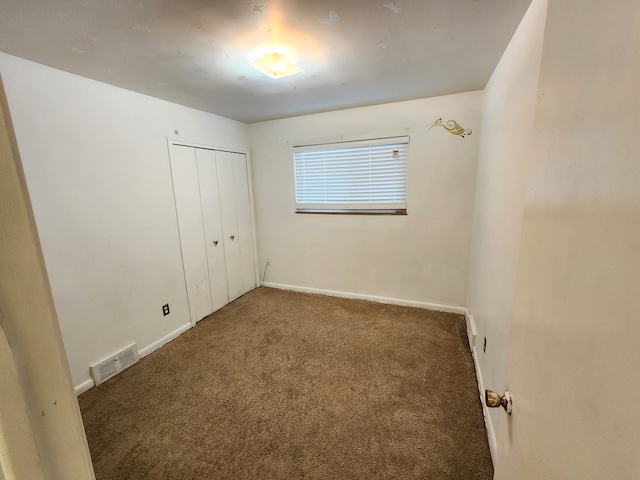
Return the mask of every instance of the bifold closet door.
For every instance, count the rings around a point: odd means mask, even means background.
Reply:
[[[207,257],[200,191],[200,183],[195,149],[174,145],[171,160],[171,167],[181,247],[191,320],[193,324],[213,312],[209,280],[209,271]]]
[[[218,182],[218,189],[220,201],[222,224],[225,246],[225,256],[227,268],[227,277],[229,300],[233,300],[256,287],[251,216],[250,207],[246,155],[230,152],[216,151]]]
[[[218,310],[229,302],[225,247],[221,219],[216,160],[216,151],[204,149],[194,149],[196,153],[202,211],[202,220],[204,227],[204,238],[207,260],[212,307],[212,311]]]
[[[246,159],[246,155],[208,149],[173,145],[171,163],[178,223],[191,320],[195,323],[256,286],[252,227]]]
[[[235,194],[236,207],[238,214],[237,218],[241,255],[241,271],[243,286],[243,294],[257,287],[256,282],[255,262],[253,238],[253,227],[250,202],[248,168],[245,154],[227,154],[228,155],[233,155]]]
[[[220,200],[222,225],[224,242],[226,268],[227,274],[227,285],[230,302],[243,294],[243,289],[241,271],[241,257],[239,236],[237,226],[237,219],[236,206],[234,201],[233,166],[232,162],[228,161],[221,157],[220,152],[216,152],[216,161],[218,177],[218,192]]]

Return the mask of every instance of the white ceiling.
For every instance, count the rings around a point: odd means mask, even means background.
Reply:
[[[248,123],[324,111],[483,89],[531,0],[345,0],[341,1],[271,0],[0,0],[0,51],[125,88]],[[274,43],[285,47],[304,72],[276,81],[246,65],[248,59],[258,48]]]

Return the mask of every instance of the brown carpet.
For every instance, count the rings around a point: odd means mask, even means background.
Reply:
[[[259,288],[221,309],[178,338],[119,375],[82,395],[79,399],[97,480],[134,479],[427,479],[491,480],[493,473],[472,360],[467,342],[464,318],[460,315],[360,301]]]

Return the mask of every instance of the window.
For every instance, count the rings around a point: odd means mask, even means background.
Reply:
[[[297,213],[355,213],[378,214],[406,214],[408,146],[409,137],[393,137],[380,139],[329,144],[298,146],[294,147],[294,163]]]

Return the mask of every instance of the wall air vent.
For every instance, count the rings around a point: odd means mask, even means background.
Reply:
[[[120,352],[97,364],[90,367],[91,375],[96,386],[139,361],[139,355],[137,345],[134,344]]]

